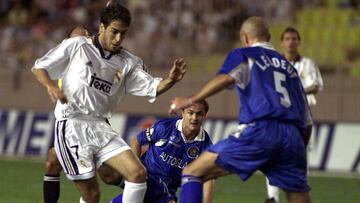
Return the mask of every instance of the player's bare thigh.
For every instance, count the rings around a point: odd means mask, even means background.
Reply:
[[[107,165],[123,176],[126,180],[130,182],[141,183],[146,181],[146,170],[145,168],[140,161],[138,157],[129,149],[124,151],[105,161],[106,166]]]
[[[203,181],[206,181],[214,178],[231,174],[230,172],[225,170],[221,168],[215,164],[215,160],[217,159],[218,154],[206,151],[205,151],[195,160],[183,169],[183,175],[192,175],[198,177],[203,177]]]

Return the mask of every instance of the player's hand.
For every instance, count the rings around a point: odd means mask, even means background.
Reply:
[[[168,113],[173,116],[177,115],[178,111],[182,109],[186,108],[192,105],[192,103],[193,103],[191,99],[186,97],[174,97],[176,98],[172,99],[170,107]]]
[[[187,65],[184,61],[184,59],[180,58],[182,59],[176,59],[174,62],[169,74],[169,79],[171,79],[171,81],[176,82],[180,81],[184,76],[187,70]]]
[[[58,86],[54,85],[49,85],[48,87],[47,85],[47,90],[49,95],[51,99],[54,103],[58,100],[59,100],[62,104],[67,103],[67,99],[63,92]]]

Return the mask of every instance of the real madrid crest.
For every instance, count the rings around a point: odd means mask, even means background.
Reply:
[[[194,159],[198,157],[198,155],[199,149],[197,147],[193,146],[192,146],[188,148],[187,153],[188,157]]]
[[[116,83],[120,81],[122,75],[122,71],[120,70],[116,70],[116,71],[113,78],[113,83]]]

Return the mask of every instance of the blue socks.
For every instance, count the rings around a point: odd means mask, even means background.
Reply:
[[[189,175],[183,175],[182,178],[182,184],[181,191],[179,197],[179,203],[201,203],[202,201],[202,197],[203,183],[201,179],[197,177]]]

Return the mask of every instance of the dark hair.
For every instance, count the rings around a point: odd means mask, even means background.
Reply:
[[[205,99],[203,100],[202,100],[194,102],[194,104],[199,104],[203,105],[205,113],[208,113],[209,109],[209,105],[207,101]]]
[[[128,26],[130,26],[131,22],[131,16],[130,12],[127,8],[116,2],[112,2],[103,10],[101,14],[100,21],[105,27],[106,28],[112,21],[119,20],[126,24]]]
[[[301,38],[299,33],[298,30],[293,27],[288,27],[282,32],[281,37],[281,42],[284,38],[284,35],[287,33],[295,33],[297,36],[299,41],[301,41]]]

